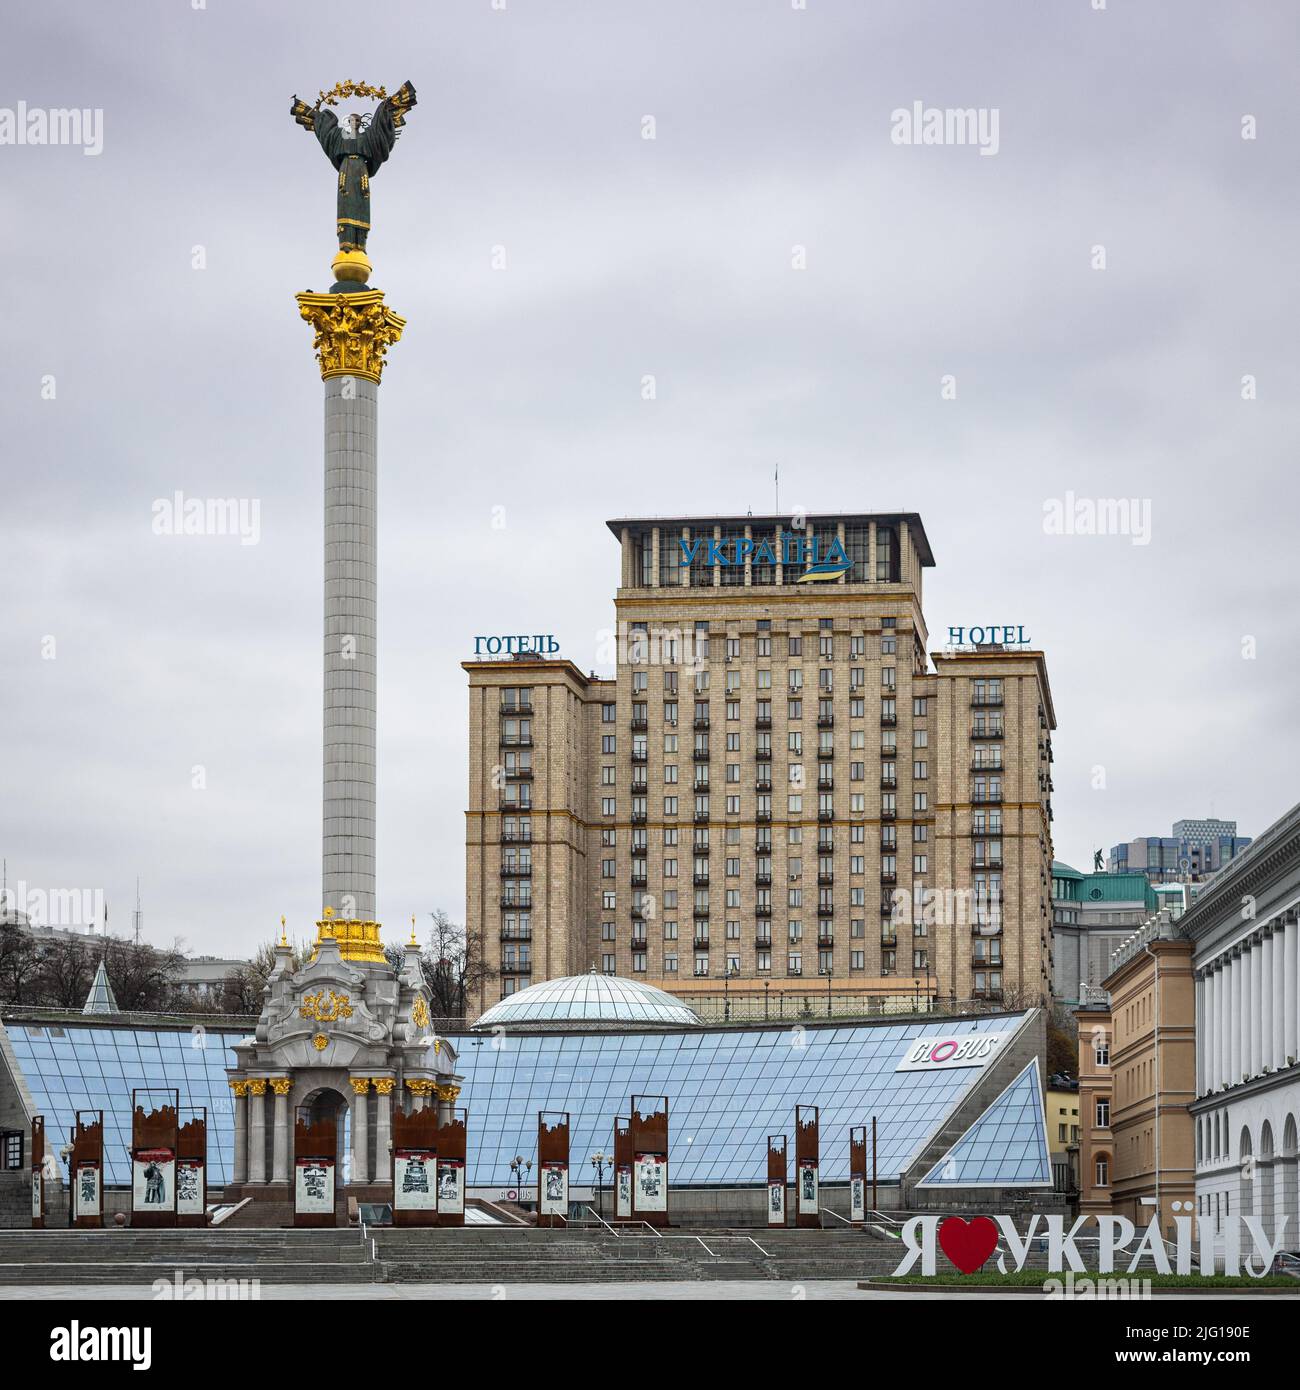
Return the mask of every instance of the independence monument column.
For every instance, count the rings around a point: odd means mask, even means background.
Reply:
[[[392,152],[417,96],[409,81],[394,94],[349,80],[322,94],[314,108],[294,97],[290,114],[317,139],[337,173],[337,251],[331,266],[336,280],[327,293],[304,292],[295,296],[302,316],[315,329],[314,348],[324,384],[324,720],[321,935],[335,936],[345,960],[384,962],[375,905],[377,446],[378,389],[387,349],[400,338],[405,321],[385,305],[382,291],[367,286],[372,267],[365,250],[370,224],[370,182]],[[342,125],[329,107],[350,97],[380,98],[373,115],[350,114]]]

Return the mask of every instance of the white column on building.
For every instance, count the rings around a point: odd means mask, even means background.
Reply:
[[[1272,1050],[1272,1065],[1276,1071],[1286,1067],[1284,971],[1284,928],[1282,920],[1274,922],[1271,937],[1271,973],[1269,977],[1273,995],[1272,1012],[1273,1037]],[[1280,1148],[1280,1136],[1274,1137]]]
[[[354,1094],[352,1109],[352,1137],[353,1141],[352,1164],[350,1183],[354,1185],[369,1183],[368,1104],[368,1093],[371,1080],[367,1077],[350,1077],[349,1081]]]
[[[1218,1018],[1218,1027],[1216,1073],[1216,1088],[1223,1086],[1230,1072],[1230,1039],[1229,1030],[1230,980],[1226,965],[1221,958],[1216,969],[1217,978],[1216,991],[1218,998],[1217,1010]]]
[[[392,1180],[391,1132],[391,1095],[395,1083],[393,1078],[375,1078],[374,1084],[377,1093],[376,1138],[376,1158],[375,1181],[385,1183]]]
[[[1264,1031],[1264,997],[1262,967],[1263,953],[1260,933],[1256,932],[1250,939],[1249,964],[1250,999],[1250,1076],[1257,1076],[1262,1072]]]
[[[248,1082],[249,1126],[249,1148],[248,1179],[249,1183],[264,1183],[266,1178],[265,1103],[266,1081],[262,1078]]]
[[[1194,982],[1193,987],[1196,992],[1196,1095],[1205,1095],[1205,1043],[1208,1037],[1208,1028],[1205,1024],[1205,1003],[1210,982],[1199,969],[1193,977]]]
[[[1232,1028],[1232,1058],[1228,1072],[1228,1086],[1238,1086],[1242,1077],[1251,1048],[1242,1046],[1246,1040],[1246,1013],[1247,995],[1243,988],[1246,981],[1246,960],[1240,951],[1234,951],[1229,968],[1232,973],[1232,1018],[1229,1023]]]
[[[247,1081],[235,1081],[230,1083],[233,1098],[234,1126],[234,1160],[233,1182],[238,1183],[247,1182],[247,1103],[246,1099]]]
[[[1272,985],[1272,932],[1270,924],[1264,924],[1254,951],[1259,956],[1260,996],[1261,1021],[1259,1027],[1261,1042],[1258,1073],[1272,1066],[1272,1036],[1273,1032]]]
[[[1220,1085],[1224,1070],[1222,1053],[1224,1034],[1223,1028],[1224,978],[1217,961],[1212,968],[1210,977],[1212,985],[1212,1047],[1210,1055],[1210,1065],[1209,1090],[1213,1091]]]
[[[288,1095],[291,1085],[291,1078],[271,1078],[271,1086],[274,1093],[273,1113],[272,1168],[272,1182],[287,1183],[289,1176],[289,1144]]]
[[[1283,1035],[1282,952],[1282,938],[1278,923],[1269,923],[1266,941],[1264,984],[1268,1006],[1269,1031],[1266,1038],[1265,1061],[1275,1072],[1285,1066],[1282,1039]]]
[[[1298,951],[1300,939],[1300,918],[1293,912],[1288,915],[1284,931],[1283,968],[1284,980],[1285,1054],[1300,1060],[1300,985]]]

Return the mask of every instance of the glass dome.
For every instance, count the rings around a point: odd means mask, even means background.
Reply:
[[[560,978],[535,984],[504,999],[485,1012],[472,1027],[477,1031],[498,1026],[516,1029],[584,1028],[599,1029],[614,1025],[630,1028],[661,1027],[679,1028],[701,1026],[701,1020],[688,1005],[661,989],[637,981],[594,973]]]

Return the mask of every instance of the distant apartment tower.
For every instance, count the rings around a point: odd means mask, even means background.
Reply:
[[[1251,843],[1250,838],[1237,836],[1237,822],[1211,819],[1186,819],[1175,822],[1170,836],[1141,838],[1111,847],[1107,862],[1109,873],[1140,872],[1152,883],[1196,881],[1216,872],[1230,862]]]
[[[621,548],[614,679],[595,679],[562,658],[469,660],[470,788],[467,824],[467,924],[488,968],[479,1008],[530,983],[590,969],[642,979],[689,998],[742,990],[824,997],[837,993],[1039,1002],[1050,994],[1051,733],[1056,723],[1043,653],[992,645],[928,655],[921,574],[935,562],[917,514],[816,515],[794,528],[785,517],[622,519],[608,523]]]

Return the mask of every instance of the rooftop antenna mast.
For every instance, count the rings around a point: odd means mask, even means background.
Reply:
[[[774,510],[777,515],[780,515],[779,500],[779,462],[775,465],[774,478]]]
[[[142,921],[142,911],[140,893],[140,881],[137,875],[137,885],[136,906],[133,915],[134,937],[134,944],[138,947],[141,943]]]

